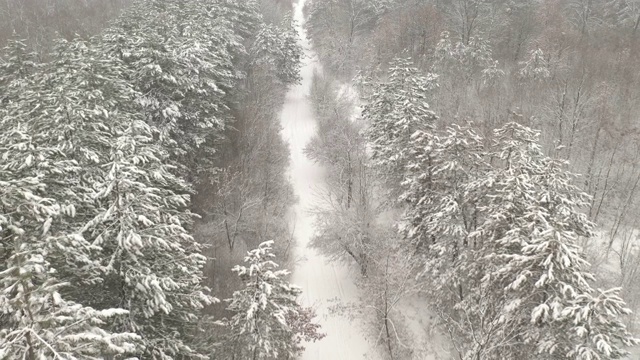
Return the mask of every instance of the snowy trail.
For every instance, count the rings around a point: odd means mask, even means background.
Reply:
[[[291,89],[287,95],[281,118],[284,139],[289,143],[291,154],[291,165],[289,174],[299,201],[293,210],[292,220],[295,224],[295,234],[298,244],[296,251],[299,262],[293,273],[293,283],[303,287],[304,293],[301,301],[303,305],[312,306],[317,310],[318,320],[327,336],[321,341],[307,345],[302,359],[325,360],[343,360],[371,359],[372,345],[364,337],[365,329],[360,325],[358,319],[348,319],[345,314],[333,314],[329,308],[341,302],[348,303],[359,301],[359,292],[353,281],[354,276],[345,265],[329,263],[326,258],[307,246],[314,232],[313,216],[308,212],[316,200],[314,193],[323,186],[324,170],[309,160],[303,153],[304,148],[315,132],[315,122],[313,118],[312,107],[308,96],[314,70],[318,67],[315,56],[311,51],[303,27],[299,29],[306,54],[302,71],[303,83]],[[304,21],[302,10],[305,0],[300,0],[295,9],[295,18],[301,27]]]

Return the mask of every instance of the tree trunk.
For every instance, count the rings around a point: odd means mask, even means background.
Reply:
[[[594,142],[590,156],[589,163],[587,171],[587,177],[585,181],[585,187],[590,195],[595,196],[592,192],[592,176],[593,178],[592,172],[595,160],[596,153],[599,142],[600,134],[602,127],[600,126],[597,130],[595,136]]]
[[[596,222],[600,212],[606,193],[607,193],[610,176],[611,171],[613,163],[614,157],[617,151],[617,147],[615,147],[612,153],[608,166],[607,174],[606,175],[604,186],[600,200],[600,201],[596,210],[593,221]]]
[[[394,358],[392,346],[392,342],[391,333],[389,325],[390,320],[389,319],[389,311],[390,313],[389,304],[389,293],[388,295],[389,277],[388,273],[389,271],[389,257],[388,255],[386,260],[385,279],[384,304],[384,323],[386,335],[387,348],[389,353],[390,358],[393,360]]]
[[[607,252],[611,249],[612,245],[619,230],[621,224],[626,217],[630,206],[633,202],[634,195],[640,182],[640,173],[638,173],[634,184],[627,198],[623,207],[620,212],[619,216],[615,219],[613,228],[612,228],[610,241],[609,242]]]
[[[387,340],[387,346],[390,358],[393,360],[394,358],[392,347],[390,330],[389,325],[389,321],[388,314],[385,313],[385,328]],[[386,298],[385,301],[385,307],[387,306],[386,303]],[[386,307],[385,310],[386,312]]]
[[[28,349],[27,352],[27,360],[37,360],[35,355],[32,342],[32,338],[30,332],[27,332],[26,335],[25,334]]]

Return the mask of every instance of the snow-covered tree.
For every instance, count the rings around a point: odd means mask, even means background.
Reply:
[[[303,51],[298,42],[298,36],[295,23],[291,18],[287,17],[280,26],[265,24],[260,28],[250,49],[250,56],[252,60],[252,65],[256,66],[265,66],[268,72],[273,73],[283,84],[291,84],[300,81],[300,70]]]
[[[478,210],[483,194],[481,190],[471,186],[488,168],[484,155],[483,139],[474,132],[471,125],[463,127],[452,125],[442,133],[432,134],[425,132],[415,132],[411,144],[411,156],[407,165],[408,173],[403,183],[404,192],[400,199],[409,204],[405,214],[405,221],[401,227],[402,233],[419,251],[423,257],[424,268],[429,277],[440,279],[436,288],[443,293],[439,296],[442,300],[453,295],[449,287],[455,288],[455,298],[462,299],[466,275],[460,271],[462,263],[470,260],[467,252],[474,246],[469,243],[468,234],[476,228],[479,220]]]
[[[39,65],[35,54],[29,51],[25,41],[20,39],[12,39],[2,51],[2,56],[0,56],[0,105],[7,104],[12,101],[15,94],[20,92],[26,85],[26,81],[35,71]]]
[[[464,348],[468,339],[458,330],[463,326],[457,322],[458,313],[454,307],[475,291],[477,276],[469,271],[470,266],[476,259],[477,246],[469,238],[469,234],[477,227],[481,217],[480,207],[483,201],[484,189],[473,184],[490,168],[486,160],[482,138],[476,134],[471,125],[461,126],[451,125],[442,132],[431,133],[425,132],[416,132],[412,138],[411,153],[408,163],[401,198],[407,205],[403,220],[400,224],[400,232],[413,248],[417,256],[416,260],[421,271],[420,281],[424,281],[429,289],[428,296],[429,301],[447,329],[456,348]]]
[[[90,40],[57,41],[53,52],[44,57],[49,62],[37,63],[21,41],[12,41],[0,63],[0,205],[0,272],[8,277],[2,283],[0,330],[9,343],[0,341],[0,352],[10,358],[30,347],[21,346],[34,335],[46,340],[40,357],[53,358],[49,350],[58,352],[64,358],[89,358],[141,356],[146,359],[207,358],[212,346],[197,339],[208,323],[201,310],[215,300],[202,285],[205,260],[201,247],[190,234],[193,217],[189,210],[192,187],[183,180],[200,167],[211,171],[212,154],[230,117],[231,92],[244,75],[236,65],[246,56],[244,45],[262,24],[255,1],[167,1],[139,0],[105,34]],[[299,49],[291,26],[275,40],[281,47],[276,53],[263,55],[290,59],[285,63],[274,62],[284,82],[298,79]],[[308,311],[288,315],[299,330],[294,337],[294,345],[311,330],[304,324]],[[30,307],[36,317],[7,320],[14,310],[23,314]],[[24,235],[17,241],[11,235],[14,227]],[[29,288],[27,295],[13,291],[19,287]],[[25,273],[24,279],[13,276]]]
[[[234,354],[244,359],[269,359],[281,356],[296,357],[303,349],[300,345],[301,340],[308,341],[318,340],[323,336],[318,333],[319,327],[311,322],[313,317],[311,310],[298,304],[297,299],[302,292],[300,288],[287,282],[286,278],[290,272],[286,270],[278,270],[278,265],[272,260],[275,256],[272,251],[273,241],[267,241],[259,245],[256,249],[249,251],[245,258],[246,266],[238,265],[232,269],[244,280],[245,288],[235,292],[232,298],[225,300],[229,303],[227,309],[235,314],[231,319],[224,322],[230,332],[225,346],[232,346]]]
[[[123,65],[117,58],[93,65],[92,72],[109,80],[112,87],[111,97],[104,99],[104,104],[114,106],[104,115],[110,126],[108,137],[103,140],[110,146],[101,149],[100,176],[95,178],[91,187],[90,198],[94,200],[91,219],[78,230],[81,234],[103,249],[100,255],[103,280],[98,287],[107,291],[92,301],[101,307],[119,304],[132,313],[121,326],[142,336],[145,343],[145,358],[162,359],[180,356],[197,357],[205,355],[190,346],[191,338],[190,324],[199,319],[202,308],[215,301],[201,285],[203,267],[206,260],[201,254],[201,247],[187,232],[193,217],[188,210],[189,198],[189,187],[171,172],[172,168],[166,164],[168,155],[154,139],[155,129],[136,113],[130,113],[125,105],[127,100],[133,106],[136,95],[125,83],[119,83],[117,75],[126,73]],[[66,70],[63,74],[75,74],[76,81],[82,81],[83,72]],[[100,87],[106,93],[108,86],[103,83]],[[117,95],[125,97],[116,103]],[[111,68],[100,68],[110,63]]]
[[[407,167],[408,173],[403,185],[406,190],[401,199],[411,204],[414,215],[408,217],[412,224],[406,236],[417,239],[427,234],[440,237],[446,236],[459,237],[474,228],[475,215],[467,213],[470,197],[468,184],[479,177],[488,167],[484,158],[483,139],[473,131],[472,124],[463,126],[451,125],[442,132],[432,134],[421,130],[413,134],[411,141],[411,151]],[[457,230],[440,228],[454,224],[463,228]],[[421,211],[429,211],[433,216],[425,216]],[[451,216],[460,218],[453,222]]]
[[[446,75],[452,79],[458,79],[464,82],[468,82],[474,75],[479,74],[495,65],[495,61],[493,57],[491,45],[488,41],[480,37],[472,37],[467,41],[453,41],[450,36],[449,32],[446,31],[441,34],[441,38],[435,47],[434,56],[434,71],[440,74]]]
[[[426,283],[415,276],[422,264],[412,260],[414,253],[413,249],[391,232],[395,230],[390,227],[385,231],[379,231],[378,236],[384,241],[378,241],[375,247],[370,248],[370,272],[363,284],[363,298],[367,299],[363,306],[374,311],[376,324],[377,341],[383,344],[390,359],[410,358],[412,353],[416,348],[410,341],[422,341],[427,339],[418,339],[407,338],[403,330],[403,325],[397,316],[402,301],[415,296],[423,290]]]
[[[212,2],[205,4],[195,1],[166,1],[142,0],[135,3],[102,37],[102,45],[105,52],[124,61],[127,65],[127,78],[131,80],[134,87],[141,95],[137,101],[143,105],[148,122],[160,130],[160,139],[179,168],[181,176],[195,181],[195,173],[213,169],[213,147],[205,145],[221,141],[223,130],[230,117],[227,95],[240,75],[233,70],[233,57],[243,52],[242,38],[234,33],[231,22],[220,15],[222,2]]]
[[[329,170],[325,180],[331,184],[331,190],[347,210],[358,201],[358,196],[366,169],[366,142],[362,134],[362,123],[354,120],[354,104],[352,99],[339,89],[335,82],[315,73],[313,80],[313,84],[310,95],[314,104],[317,121],[317,134],[311,138],[304,151],[308,158],[322,165]]]
[[[541,357],[582,359],[621,358],[627,353],[624,347],[638,343],[626,329],[620,317],[629,312],[616,290],[600,291],[592,287],[594,277],[587,270],[588,265],[577,242],[578,237],[589,237],[593,226],[579,210],[588,204],[589,197],[573,184],[574,176],[566,170],[565,163],[545,156],[539,143],[539,133],[516,123],[510,123],[494,132],[495,143],[490,154],[485,153],[482,139],[469,128],[453,126],[443,133],[414,132],[402,199],[409,203],[401,233],[415,244],[422,244],[421,261],[426,265],[423,277],[432,287],[433,303],[461,356],[467,359],[488,359],[515,358],[536,354]]]
[[[317,233],[310,245],[318,250],[333,261],[355,262],[363,276],[367,276],[370,259],[375,243],[377,229],[373,224],[375,211],[371,208],[372,204],[360,202],[363,196],[368,200],[372,189],[371,185],[367,184],[368,189],[363,189],[359,196],[358,202],[347,208],[345,203],[340,201],[335,192],[328,192],[321,194],[323,203],[315,210]],[[368,183],[371,174],[363,174]]]
[[[367,145],[362,132],[363,123],[354,119],[353,110],[354,104],[346,92],[341,91],[334,82],[316,74],[310,96],[315,106],[315,115],[318,120],[317,133],[309,142],[304,150],[307,157],[327,168],[325,179],[328,185],[325,190],[319,192],[318,205],[315,209],[317,233],[310,244],[332,260],[355,262],[363,275],[367,274],[368,263],[375,230],[373,225],[377,206],[373,201],[374,183],[374,172],[368,164]]]
[[[518,74],[521,79],[526,80],[543,81],[551,76],[548,61],[545,57],[545,55],[541,49],[536,49],[531,52],[529,58],[525,61],[520,63],[521,67]]]
[[[46,151],[37,151],[28,134],[20,131],[25,128],[9,129],[0,133],[0,203],[2,207],[0,214],[0,302],[0,359],[24,358],[31,359],[96,359],[112,355],[133,355],[139,352],[141,343],[139,335],[112,328],[113,322],[129,314],[118,306],[96,310],[69,300],[66,295],[73,286],[66,280],[74,280],[67,276],[69,270],[92,274],[97,272],[78,271],[80,266],[90,266],[91,245],[75,236],[67,236],[61,229],[69,229],[69,223],[75,215],[75,206],[46,196],[57,187],[51,185],[46,177],[48,170],[63,171],[64,167],[46,166],[53,153]],[[7,159],[18,160],[20,166],[14,167],[16,163]],[[39,164],[39,171],[29,172]],[[50,261],[59,266],[53,267]]]
[[[206,260],[201,254],[201,246],[186,232],[192,217],[187,209],[188,197],[186,185],[172,175],[168,167],[160,162],[162,154],[153,143],[152,133],[146,123],[139,121],[128,126],[114,141],[110,163],[105,164],[107,172],[103,182],[96,185],[94,196],[100,204],[95,217],[81,230],[104,248],[103,267],[106,279],[101,285],[109,290],[100,301],[123,303],[132,314],[122,325],[142,335],[146,343],[147,357],[161,359],[178,356],[198,357],[203,355],[189,345],[193,334],[185,330],[198,320],[203,307],[215,301],[201,285],[203,268]]]
[[[255,1],[179,1],[139,0],[103,35],[104,51],[123,60],[128,66],[128,77],[141,96],[138,100],[144,107],[148,122],[161,130],[160,138],[183,178],[193,182],[215,172],[216,148],[224,139],[226,129],[233,119],[234,96],[243,90],[241,84],[246,75],[241,71],[256,65],[268,66],[280,80],[287,84],[298,80],[301,50],[297,43],[297,34],[290,21],[279,27],[264,24]]]
[[[130,312],[112,328],[139,334],[144,342],[145,357],[162,359],[178,356],[204,356],[198,349],[190,348],[190,323],[199,318],[201,308],[214,300],[201,285],[204,258],[200,253],[200,247],[187,232],[192,219],[188,209],[190,187],[171,173],[171,167],[166,164],[167,154],[153,138],[158,132],[144,121],[142,110],[136,102],[139,96],[127,82],[125,64],[117,58],[105,58],[100,48],[89,41],[59,42],[46,71],[30,91],[25,91],[11,106],[5,119],[13,128],[2,135],[3,165],[11,179],[36,179],[42,183],[39,190],[55,200],[64,216],[55,222],[34,211],[26,223],[30,235],[46,227],[53,238],[47,246],[47,260],[61,277],[79,286],[64,289],[72,299],[99,309],[122,308]],[[8,212],[27,211],[17,201],[13,208],[5,207]],[[25,193],[29,188],[17,189]]]
[[[92,138],[91,133],[74,133],[70,113],[59,103],[53,104],[54,94],[58,89],[49,80],[58,74],[49,65],[38,65],[40,70],[23,75],[21,87],[9,87],[11,101],[6,105],[1,121],[3,130],[0,134],[0,149],[2,156],[0,163],[0,180],[11,184],[14,197],[5,198],[2,212],[19,223],[28,236],[43,232],[44,227],[52,237],[38,246],[47,246],[47,261],[69,282],[81,285],[97,281],[98,271],[91,255],[97,248],[83,238],[74,235],[75,228],[83,221],[85,212],[76,209],[84,209],[83,198],[87,193],[87,186],[79,184],[80,169],[78,160],[73,153],[75,149],[86,158],[96,155],[89,147],[70,147],[69,139],[73,134],[85,139]],[[56,214],[61,216],[46,215],[34,207],[23,205],[19,198],[29,199],[33,196],[44,198],[57,208]],[[58,117],[48,112],[57,109]],[[64,102],[72,101],[69,97]]]
[[[640,1],[636,0],[608,0],[605,6],[606,14],[610,15],[608,20],[615,26],[619,26],[621,25],[625,27],[630,28],[633,36],[637,35],[640,29]]]
[[[410,147],[411,135],[420,130],[428,132],[432,129],[437,118],[434,112],[430,110],[428,103],[429,92],[436,87],[436,76],[431,74],[424,76],[414,66],[410,59],[396,58],[390,65],[388,79],[372,84],[362,112],[363,119],[370,125],[367,134],[371,145],[373,165],[379,168],[383,174],[391,179],[392,183],[397,183],[404,172]]]
[[[539,133],[516,123],[510,123],[495,131],[494,170],[478,181],[489,185],[490,191],[481,209],[484,221],[468,236],[475,244],[475,251],[481,253],[470,267],[469,274],[478,274],[483,278],[476,284],[477,288],[457,307],[466,309],[473,337],[485,339],[476,342],[468,354],[468,358],[515,358],[534,353],[546,356],[585,360],[590,359],[619,359],[627,354],[624,347],[638,343],[625,328],[619,316],[630,313],[617,294],[618,290],[597,291],[592,288],[593,276],[587,270],[587,263],[577,242],[578,237],[591,236],[593,226],[579,209],[588,204],[589,197],[572,183],[574,176],[567,171],[564,163],[544,156],[539,143]],[[482,302],[486,304],[479,313],[477,304]]]
[[[505,76],[504,70],[500,69],[498,61],[496,60],[486,68],[481,71],[481,75],[482,81],[485,86],[492,86],[496,84],[501,78]]]
[[[125,356],[138,353],[141,344],[139,336],[131,332],[111,333],[107,330],[109,324],[114,318],[128,316],[128,311],[115,308],[111,309],[97,310],[64,299],[60,292],[70,284],[61,282],[57,279],[55,270],[47,263],[46,222],[43,235],[39,236],[25,232],[20,226],[20,222],[11,222],[0,214],[0,228],[4,250],[11,250],[11,255],[6,262],[6,269],[0,272],[0,318],[2,322],[0,329],[0,359],[99,359],[108,356]],[[46,205],[50,200],[31,195],[22,200],[31,206],[39,208],[50,215],[53,209]],[[14,249],[7,249],[12,244]]]
[[[306,3],[305,7],[308,11],[308,18],[306,24],[308,35],[319,57],[327,68],[348,77],[354,75],[357,70],[356,66],[360,60],[356,57],[365,49],[369,49],[370,40],[368,37],[384,13],[393,6],[394,0],[314,0]]]
[[[218,12],[219,18],[225,18],[233,32],[238,36],[245,38],[250,38],[256,34],[263,20],[262,15],[259,10],[260,7],[257,0],[216,0],[211,2],[211,6],[212,4]]]

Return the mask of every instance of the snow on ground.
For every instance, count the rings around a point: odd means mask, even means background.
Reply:
[[[422,360],[447,360],[457,358],[456,354],[452,353],[450,341],[447,335],[442,333],[442,329],[438,324],[438,318],[428,307],[424,299],[417,295],[411,295],[400,300],[390,315],[392,319],[398,326],[402,328],[403,345],[411,349],[411,359]]]
[[[409,351],[401,351],[408,358],[419,360],[438,360],[453,359],[457,357],[452,352],[452,347],[448,335],[443,333],[443,329],[438,324],[438,319],[423,298],[416,294],[406,296],[397,303],[389,315],[397,328],[400,346]],[[348,99],[354,105],[352,120],[357,121],[361,120],[362,102],[359,92],[352,83],[341,83],[338,89],[338,96]],[[402,217],[402,209],[397,208],[388,210],[379,214],[376,221],[382,225],[392,226]],[[370,326],[369,333],[373,335],[377,332],[378,324]],[[376,336],[379,349],[384,347],[380,336]]]
[[[301,299],[302,305],[315,307],[318,314],[317,320],[322,326],[322,331],[328,335],[321,341],[307,345],[302,359],[325,360],[380,359],[377,355],[376,332],[371,326],[370,319],[363,319],[361,311],[349,313],[349,305],[361,303],[360,293],[354,282],[357,275],[344,265],[330,262],[323,256],[307,246],[314,233],[313,216],[308,212],[318,202],[315,195],[323,186],[323,169],[307,159],[303,152],[304,148],[316,131],[311,104],[308,97],[314,71],[320,70],[316,57],[311,50],[303,28],[304,18],[302,11],[305,0],[299,0],[295,10],[295,16],[306,52],[302,74],[303,80],[301,84],[292,88],[288,93],[281,117],[284,139],[289,142],[291,154],[290,178],[300,202],[292,210],[291,220],[295,225],[295,234],[298,244],[297,252],[298,264],[293,273],[292,282],[303,287],[304,293]],[[391,313],[392,320],[399,326],[403,345],[411,349],[411,359],[440,360],[457,358],[451,351],[449,340],[437,324],[438,320],[423,299],[415,295],[402,299]],[[339,90],[341,95],[349,98],[354,104],[354,120],[357,120],[361,104],[357,90],[350,84],[342,84]],[[383,215],[385,221],[392,221],[399,216],[396,210]],[[640,357],[634,350],[633,360]]]
[[[305,248],[313,233],[313,218],[305,211],[316,205],[314,195],[322,188],[322,169],[309,161],[302,152],[315,130],[315,124],[308,95],[314,70],[320,70],[316,59],[303,35],[307,58],[302,72],[303,82],[288,94],[282,117],[285,139],[289,141],[292,158],[291,178],[300,201],[295,209],[296,235],[299,246],[298,252],[301,262],[293,276],[293,283],[302,286],[305,291],[303,302],[316,307],[327,338],[308,347],[302,359],[375,359],[374,354],[387,352],[377,330],[379,326],[371,316],[364,311],[351,312],[351,319],[346,318],[344,313],[349,311],[349,305],[354,305],[362,300],[353,280],[355,275],[344,265],[330,263],[312,249]],[[410,351],[402,353],[416,360],[438,360],[451,359],[455,357],[450,351],[450,343],[448,337],[440,332],[441,328],[437,324],[438,320],[422,299],[414,295],[401,300],[390,315],[397,326],[403,347]],[[339,84],[338,96],[348,99],[353,105],[352,121],[359,121],[362,103],[358,90],[349,82]],[[379,215],[379,222],[394,223],[401,215],[401,210],[393,209]],[[300,4],[296,13],[298,23],[303,23]]]
[[[310,161],[303,153],[304,148],[315,132],[315,122],[313,118],[312,107],[308,96],[314,71],[318,66],[314,55],[309,49],[309,43],[301,26],[300,30],[307,56],[302,71],[303,80],[301,84],[291,89],[288,93],[281,117],[284,139],[289,142],[291,154],[290,178],[300,202],[293,208],[292,220],[295,225],[295,235],[298,243],[297,254],[299,262],[293,273],[292,282],[303,287],[304,291],[301,301],[304,305],[316,307],[318,320],[327,336],[319,342],[308,344],[301,359],[340,360],[375,359],[373,340],[367,339],[363,323],[358,317],[352,317],[332,310],[336,305],[358,303],[359,293],[354,281],[355,275],[344,265],[329,262],[326,258],[307,246],[314,232],[313,217],[309,212],[317,198],[313,195],[323,186],[323,169]],[[295,18],[302,27],[304,21],[302,11],[305,0],[300,0],[295,9]]]
[[[636,254],[640,250],[636,240],[640,238],[640,231],[633,228],[621,228],[617,238],[609,249],[610,233],[602,225],[592,238],[583,238],[580,245],[584,248],[588,260],[592,266],[591,271],[594,272],[598,281],[595,287],[602,288],[609,288],[618,286],[622,286],[628,292],[623,297],[633,312],[626,320],[630,323],[630,329],[636,337],[640,337],[640,299],[638,299],[637,286],[629,290],[630,283],[621,284],[620,279],[622,271],[620,267],[620,256],[622,249],[624,237],[627,236],[627,241],[631,241],[628,251],[632,251],[634,255],[630,257],[629,270],[639,265],[637,263],[638,259]],[[629,349],[631,355],[624,359],[635,360],[640,359],[640,345]]]

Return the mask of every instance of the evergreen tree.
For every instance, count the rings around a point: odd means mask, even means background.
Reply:
[[[379,168],[385,176],[389,178],[391,183],[398,184],[404,172],[410,147],[411,136],[417,131],[430,132],[434,127],[434,123],[437,118],[434,112],[430,110],[427,101],[428,94],[436,85],[434,75],[422,76],[409,59],[396,58],[390,65],[388,79],[372,85],[362,112],[363,117],[369,124],[368,137],[371,144],[373,165]]]
[[[137,333],[144,340],[144,358],[205,357],[201,350],[190,347],[193,342],[191,326],[200,316],[200,310],[214,300],[201,285],[204,258],[200,253],[200,247],[187,232],[192,217],[188,210],[189,187],[171,173],[171,167],[166,164],[167,154],[154,139],[155,129],[146,123],[136,99],[140,98],[126,81],[127,68],[118,58],[105,58],[98,47],[86,41],[59,42],[45,73],[31,91],[25,91],[8,111],[15,129],[3,137],[3,146],[12,156],[4,156],[4,167],[15,174],[10,177],[37,178],[45,185],[41,188],[57,201],[65,215],[60,221],[38,220],[38,212],[31,215],[35,219],[25,223],[30,226],[29,234],[40,230],[38,224],[46,223],[53,238],[48,248],[48,260],[61,277],[80,286],[64,289],[72,299],[99,309],[122,308],[130,312],[112,328],[120,331]],[[15,212],[21,204],[17,203],[8,213]]]
[[[206,260],[201,254],[201,247],[187,232],[192,217],[188,210],[188,197],[186,185],[170,173],[169,168],[161,162],[163,154],[154,143],[150,126],[141,121],[128,124],[114,141],[109,163],[105,164],[106,175],[103,182],[96,184],[94,197],[100,205],[94,218],[81,229],[105,249],[102,262],[106,280],[101,285],[106,291],[98,303],[118,303],[131,312],[131,316],[121,325],[140,334],[145,341],[147,358],[160,359],[179,357],[207,357],[191,344],[195,342],[192,326],[198,322],[202,308],[215,301],[201,285],[203,268]]]
[[[481,140],[471,129],[452,126],[443,134],[419,131],[413,134],[402,199],[409,203],[401,229],[406,238],[419,245],[427,279],[433,288],[433,303],[465,359],[496,359],[526,357],[533,353],[542,358],[601,359],[617,359],[626,356],[625,346],[635,345],[639,341],[630,335],[619,317],[629,313],[619,295],[619,289],[604,291],[592,289],[594,277],[586,271],[588,265],[577,242],[577,238],[591,236],[593,226],[579,210],[588,204],[589,197],[573,184],[574,175],[566,171],[566,163],[545,157],[539,144],[539,133],[515,123],[510,123],[494,132],[495,144],[489,157],[485,152]]]
[[[212,3],[219,9],[218,15],[228,21],[230,27],[235,34],[241,38],[247,39],[250,38],[256,34],[263,20],[259,10],[260,6],[256,0],[216,0]]]
[[[141,337],[130,332],[118,333],[110,333],[106,328],[111,318],[128,316],[128,311],[120,309],[107,309],[98,311],[64,299],[59,291],[70,284],[58,281],[55,270],[47,263],[47,223],[45,223],[42,236],[38,239],[21,228],[19,222],[10,222],[5,216],[0,216],[0,229],[3,233],[2,246],[13,245],[11,255],[6,262],[6,269],[0,272],[0,317],[3,321],[0,327],[0,359],[100,359],[106,356],[126,355],[138,352]],[[49,205],[51,200],[31,194],[20,200],[47,215],[52,215],[59,207]],[[6,190],[16,190],[10,184],[0,182],[7,188],[1,193],[5,201],[9,195]],[[15,195],[27,195],[18,191]]]
[[[471,202],[468,184],[476,179],[487,170],[489,165],[485,162],[483,139],[477,135],[470,125],[465,126],[451,125],[442,133],[433,134],[429,132],[419,131],[412,135],[410,155],[407,165],[407,175],[403,185],[406,190],[400,199],[411,204],[411,228],[407,230],[407,237],[415,239],[415,243],[424,242],[420,238],[426,236],[465,238],[467,233],[475,227],[475,219],[473,212],[469,213],[466,207]],[[447,228],[456,224],[460,229]],[[426,215],[425,211],[432,215]]]
[[[623,347],[639,343],[626,329],[619,317],[630,312],[617,294],[619,290],[596,291],[592,288],[593,276],[586,271],[587,263],[577,242],[578,237],[591,236],[593,226],[579,210],[588,204],[589,196],[572,184],[573,175],[566,170],[564,163],[544,156],[538,141],[539,133],[515,123],[510,123],[494,132],[496,143],[495,159],[499,165],[481,181],[492,184],[483,211],[485,219],[469,237],[482,247],[483,256],[478,258],[469,272],[483,274],[477,288],[460,306],[473,314],[478,308],[475,304],[483,302],[489,305],[482,310],[491,314],[484,342],[477,342],[468,355],[469,358],[515,358],[535,353],[543,357],[579,359],[620,359],[628,354]]]
[[[200,335],[211,323],[202,314],[203,307],[216,301],[201,284],[206,260],[201,254],[202,247],[189,234],[193,218],[189,211],[191,188],[185,181],[201,169],[212,170],[213,153],[229,120],[233,89],[244,76],[237,65],[246,57],[244,43],[268,46],[259,55],[284,83],[298,81],[300,51],[292,24],[287,23],[281,33],[271,28],[268,40],[258,42],[257,28],[264,27],[255,2],[223,0],[209,2],[140,0],[98,39],[58,41],[48,63],[37,63],[21,41],[12,41],[0,63],[0,196],[0,274],[0,334],[0,358],[89,358],[141,356],[146,359],[207,358],[213,345],[201,342]],[[308,323],[309,308],[285,313],[294,328],[290,331],[291,351],[300,352],[300,339],[309,339],[315,328]]]
[[[520,63],[521,67],[518,73],[519,77],[523,80],[543,81],[551,76],[548,61],[545,57],[544,52],[540,49],[536,49],[530,53],[530,57],[525,61]]]
[[[490,42],[480,37],[472,37],[461,41],[453,42],[448,31],[442,33],[441,38],[435,48],[433,69],[439,74],[446,75],[447,81],[458,81],[467,84],[471,81],[473,77],[486,71],[496,66],[496,62],[493,58],[492,50]]]
[[[97,359],[109,355],[130,354],[139,352],[140,337],[130,332],[110,331],[110,325],[118,318],[127,315],[127,311],[115,307],[98,310],[70,301],[66,295],[71,287],[69,283],[60,281],[70,279],[67,275],[70,269],[80,272],[82,265],[88,266],[94,263],[89,258],[91,246],[78,235],[67,236],[62,230],[67,229],[75,216],[75,206],[55,200],[56,186],[48,181],[47,175],[65,170],[60,163],[51,160],[58,152],[37,148],[23,125],[0,133],[0,203],[2,207],[0,214],[0,253],[3,261],[0,270],[0,359],[22,358],[31,359]],[[9,121],[13,118],[7,115],[5,125],[16,124]]]
[[[236,314],[224,324],[230,328],[230,334],[226,344],[234,347],[234,353],[244,359],[263,359],[278,358],[279,356],[292,357],[299,355],[302,349],[300,345],[301,340],[310,341],[319,339],[323,336],[318,333],[318,326],[311,323],[312,316],[310,310],[299,305],[295,300],[303,292],[299,287],[289,284],[285,279],[289,272],[285,270],[277,270],[278,265],[272,260],[275,256],[272,252],[273,241],[263,242],[257,249],[249,251],[245,259],[247,266],[237,265],[233,270],[245,281],[245,288],[235,292],[231,299],[226,300],[229,304],[227,309]]]
[[[142,0],[135,3],[103,37],[104,51],[123,60],[128,66],[126,76],[141,95],[137,101],[143,105],[147,122],[160,130],[160,139],[170,154],[182,177],[191,181],[195,181],[197,172],[208,171],[213,167],[213,149],[210,145],[220,141],[222,133],[230,117],[227,95],[240,76],[233,68],[233,57],[243,52],[242,39],[234,33],[229,19],[217,15],[221,12],[219,1],[203,4],[196,1],[170,1]]]
[[[264,24],[258,32],[250,49],[250,55],[253,66],[266,66],[266,70],[270,73],[275,73],[275,75],[283,84],[292,84],[300,81],[300,70],[303,51],[301,47],[298,43],[298,36],[295,27],[295,22],[290,18],[285,18],[282,24],[279,26]]]
[[[437,303],[446,303],[449,298],[456,302],[464,298],[469,275],[463,271],[466,263],[473,260],[472,250],[474,246],[469,240],[469,233],[477,227],[480,217],[478,209],[483,198],[483,190],[475,188],[471,185],[489,169],[489,165],[486,161],[482,138],[475,133],[470,125],[463,127],[452,125],[442,133],[415,132],[411,144],[411,155],[407,166],[408,172],[403,184],[404,192],[399,199],[409,204],[405,214],[405,223],[400,227],[405,238],[411,241],[421,255],[425,273],[431,279],[438,279],[432,284],[435,290],[433,300]]]
[[[36,54],[30,52],[26,44],[25,40],[17,39],[11,39],[4,48],[0,57],[0,105],[5,105],[12,101],[16,93],[27,87],[27,79],[35,72],[40,63],[36,60]]]

